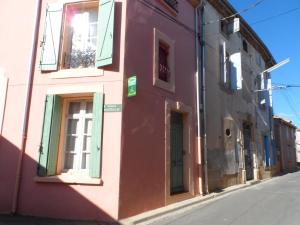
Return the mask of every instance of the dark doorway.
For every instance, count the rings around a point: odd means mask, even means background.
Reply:
[[[244,148],[245,165],[246,175],[246,180],[252,180],[253,178],[253,160],[251,146],[251,126],[247,124],[244,124],[243,127]]]
[[[170,133],[171,147],[170,145],[171,151],[171,158],[170,185],[171,191],[170,189],[171,194],[175,194],[184,192],[184,185],[183,170],[184,166],[183,159],[183,114],[176,112],[171,112],[171,120]]]

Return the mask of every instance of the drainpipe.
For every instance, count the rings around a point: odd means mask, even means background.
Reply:
[[[41,10],[42,0],[36,0],[35,11],[35,26],[32,41],[33,39],[31,50],[30,62],[28,76],[26,84],[26,94],[25,99],[24,114],[22,128],[22,137],[21,148],[19,154],[18,162],[17,167],[16,178],[13,196],[13,199],[11,213],[14,214],[17,212],[19,196],[20,189],[22,176],[22,168],[23,160],[25,152],[25,148],[27,140],[28,125],[31,97],[32,89],[33,77],[35,69],[35,62],[38,43],[38,35],[40,22]]]
[[[199,9],[202,4],[202,0],[199,4],[195,9],[195,32],[196,30],[195,37],[195,45],[196,51],[195,49],[196,61],[196,98],[197,118],[197,146],[198,168],[199,176],[198,174],[199,180],[198,178],[199,186],[199,194],[203,196],[203,189],[202,174],[200,174],[202,164],[201,140],[200,119],[200,107],[201,103],[200,96],[200,88],[201,84],[199,76],[199,70],[200,66],[199,63],[200,59],[199,54],[199,42],[200,38],[199,31]]]
[[[203,2],[201,10],[201,90],[202,110],[202,120],[200,124],[201,125],[202,123],[202,128],[200,131],[202,130],[202,135],[201,135],[203,139],[201,149],[202,147],[204,166],[205,186],[205,193],[207,194],[209,193],[208,186],[208,182],[207,161],[207,149],[206,128],[206,81],[205,74],[206,76],[205,63],[205,56],[206,58],[205,51],[205,15],[204,15],[206,0],[203,0]]]
[[[198,158],[199,166],[204,166],[204,174],[205,182],[204,180],[205,189],[203,188],[203,184],[202,179],[203,173],[198,175],[200,176],[199,182],[199,192],[202,196],[204,192],[208,194],[208,187],[207,164],[207,159],[206,136],[206,129],[205,120],[206,116],[205,111],[205,64],[204,66],[205,61],[204,34],[204,8],[205,0],[203,0],[195,9],[195,25],[196,35],[195,39],[196,43],[196,63],[197,67],[196,74],[196,94],[197,100],[196,104],[197,108],[197,146]],[[199,32],[199,10],[201,7],[201,68],[200,70],[199,42],[200,37]],[[201,75],[199,76],[199,70]],[[200,167],[199,170],[200,172]]]

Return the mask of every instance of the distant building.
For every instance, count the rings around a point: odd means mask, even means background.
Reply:
[[[300,165],[300,129],[297,129],[296,132],[296,150],[297,164]]]
[[[297,167],[296,158],[296,132],[297,126],[293,125],[291,121],[288,121],[282,118],[275,116],[274,119],[274,128],[276,151],[277,158],[275,159],[277,160],[276,167],[276,171],[277,173],[284,172],[292,172],[296,171]]]

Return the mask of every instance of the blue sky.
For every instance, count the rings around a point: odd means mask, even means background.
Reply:
[[[243,17],[257,33],[269,49],[277,62],[279,62],[289,57],[290,57],[290,63],[272,72],[272,82],[275,84],[287,84],[300,85],[300,0],[288,0],[284,1],[280,0],[264,0],[262,3],[246,12],[241,14]],[[273,100],[274,114],[278,115],[293,121],[300,128],[300,87],[298,88],[288,88],[284,90],[273,90]],[[249,7],[260,0],[230,0],[229,2],[239,11]],[[274,18],[262,22],[254,23],[270,17]],[[284,15],[278,15],[291,10],[295,10]]]

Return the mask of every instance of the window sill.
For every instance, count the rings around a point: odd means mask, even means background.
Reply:
[[[157,87],[165,90],[166,91],[173,93],[175,93],[175,85],[173,83],[162,81],[164,80],[160,80],[160,79],[155,77],[154,80],[154,81],[153,85]]]
[[[102,179],[98,178],[91,178],[86,176],[78,175],[63,174],[59,175],[46,177],[35,177],[34,180],[35,182],[46,183],[57,183],[76,184],[84,184],[99,185],[103,185],[103,183]]]
[[[55,79],[74,78],[84,77],[88,77],[103,76],[104,74],[104,70],[95,68],[80,68],[76,69],[66,69],[55,72],[51,72],[50,74],[50,78]]]

